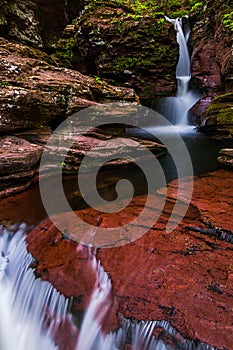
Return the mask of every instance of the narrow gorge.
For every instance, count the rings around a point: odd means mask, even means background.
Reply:
[[[37,1],[11,0],[0,3],[0,236],[0,349],[5,350],[161,350],[195,349],[200,350],[231,350],[233,339],[233,224],[232,219],[233,189],[233,13],[230,1],[206,0],[202,1],[100,0]]]

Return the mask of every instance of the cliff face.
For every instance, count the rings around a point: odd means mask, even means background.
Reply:
[[[50,49],[54,46],[64,28],[73,18],[77,17],[83,6],[82,0],[58,0],[60,1],[52,0],[48,1],[44,0],[22,0],[16,1],[12,0],[8,1],[2,0],[0,3],[0,35],[21,41],[25,43],[43,48]]]
[[[233,85],[233,21],[232,8],[229,1],[215,1],[207,0],[193,12],[191,17],[192,33],[192,41],[193,51],[191,59],[192,79],[197,83],[204,93],[204,97],[193,109],[194,114],[198,117],[197,120],[200,124],[200,131],[210,131],[214,134],[223,135],[228,137],[232,135],[233,123],[232,97]],[[219,98],[213,100],[217,96]]]
[[[227,90],[233,89],[233,57],[232,53],[233,35],[232,29],[230,28],[225,19],[228,12],[231,12],[230,2],[226,1],[220,1],[206,0],[191,17],[192,31],[192,44],[194,48],[192,55],[191,62],[192,75],[206,94],[213,96],[214,94],[223,92]]]
[[[172,28],[171,24],[165,21],[163,12],[156,12],[144,15],[142,10],[132,9],[127,3],[121,4],[121,2],[109,1],[106,5],[104,1],[96,1],[90,4],[77,25],[77,31],[76,42],[83,72],[97,75],[113,84],[129,86],[133,87],[142,99],[154,98],[157,96],[174,94],[176,87],[175,71],[178,55],[178,50],[175,33]]]

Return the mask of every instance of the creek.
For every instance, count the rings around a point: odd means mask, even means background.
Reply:
[[[33,259],[26,249],[25,236],[31,225],[34,226],[46,216],[40,197],[39,186],[35,183],[26,191],[5,199],[1,200],[1,211],[0,216],[1,222],[10,228],[1,227],[0,246],[1,250],[0,263],[0,349],[5,350],[21,349],[28,350],[46,350],[59,349],[56,344],[55,337],[60,325],[67,318],[72,322],[74,321],[68,307],[71,301],[62,296],[48,283],[36,277],[32,267]],[[78,245],[78,250],[86,250],[88,254],[87,264],[97,277],[90,300],[79,330],[79,336],[75,348],[66,350],[115,350],[119,349],[148,350],[192,349],[209,350],[214,349],[209,345],[184,339],[166,320],[160,321],[138,321],[122,318],[120,329],[106,335],[102,332],[101,327],[103,320],[111,305],[111,281],[97,260],[95,252],[87,247]],[[182,137],[189,152],[193,165],[194,174],[197,175],[217,169],[217,155],[220,148],[225,147],[225,142],[196,132],[195,127],[188,123],[188,111],[201,96],[199,92],[188,87],[191,79],[189,55],[187,45],[189,34],[189,28],[187,22],[183,25],[180,19],[173,20],[167,19],[173,22],[177,33],[177,40],[180,46],[180,57],[176,72],[177,80],[177,95],[154,102],[151,106],[170,120]],[[146,193],[146,183],[141,171],[132,165],[126,165],[117,170],[102,171],[99,175],[98,180],[101,195],[106,199],[110,200],[115,197],[115,184],[122,178],[127,178],[132,181],[135,189],[135,195]],[[172,129],[153,125],[147,120],[143,129],[130,128],[126,131],[128,136],[135,136],[146,139],[155,139],[151,132],[156,132],[158,140],[162,136],[170,140],[175,139]],[[74,177],[66,177],[64,181],[64,186],[73,208],[85,208],[85,203],[75,194],[76,188]],[[168,182],[177,177],[176,167],[169,153],[159,159]],[[159,336],[155,338],[156,329],[163,329]]]

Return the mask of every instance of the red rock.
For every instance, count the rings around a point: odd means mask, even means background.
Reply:
[[[233,88],[232,81],[232,75],[233,59],[231,47],[232,45],[232,35],[231,30],[224,25],[223,20],[223,8],[226,4],[222,1],[218,1],[206,0],[203,7],[199,7],[199,12],[191,14],[190,19],[192,31],[192,41],[193,51],[191,59],[191,69],[193,79],[197,81],[202,90],[206,95],[218,92],[224,92]]]
[[[0,57],[2,57],[0,65],[0,78],[2,86],[0,93],[0,111],[1,115],[0,126],[0,131],[11,131],[18,129],[40,128],[43,126],[57,125],[68,116],[84,108],[94,104],[124,100],[133,102],[138,101],[138,97],[132,89],[128,88],[114,87],[102,82],[98,82],[92,77],[88,77],[83,75],[77,71],[57,67],[48,63],[47,56],[39,51],[28,48],[22,44],[10,43],[8,40],[1,38],[0,51]],[[37,52],[41,59],[36,59]]]
[[[12,136],[2,136],[0,139],[0,197],[14,193],[26,188],[30,185],[35,174],[36,174],[39,162],[43,149],[41,146],[30,143],[24,139],[20,137]]]
[[[177,228],[172,233],[166,233],[164,229],[168,218],[173,206],[177,185],[176,180],[170,184],[168,198],[165,209],[158,221],[150,231],[139,239],[129,244],[114,248],[98,249],[98,258],[111,279],[113,287],[113,293],[118,311],[126,317],[134,317],[139,320],[167,320],[185,337],[206,342],[221,349],[230,348],[233,340],[232,332],[233,284],[232,249],[231,244],[193,230],[187,227],[194,227],[206,230],[212,225],[227,230],[232,230],[232,217],[233,195],[231,190],[233,185],[233,178],[231,172],[220,170],[195,179],[195,184],[193,197],[186,216]],[[80,295],[80,292],[90,294],[93,281],[92,273],[89,277],[84,262],[78,255],[75,242],[64,240],[49,221],[45,220],[28,235],[28,248],[38,260],[38,272],[46,279],[53,283],[59,290],[68,295]],[[125,214],[111,215],[101,215],[100,226],[129,220],[137,214],[143,206],[145,197],[135,197]],[[96,214],[93,210],[88,209],[77,213],[83,217],[89,217],[90,222],[94,223]],[[189,179],[185,179],[181,184],[182,204],[187,200],[187,187]],[[154,214],[148,210],[148,215]],[[81,308],[86,303],[81,302]],[[157,195],[163,192],[162,188]]]

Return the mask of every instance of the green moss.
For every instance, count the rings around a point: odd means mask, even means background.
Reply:
[[[182,9],[174,12],[170,12],[169,15],[170,18],[175,18],[180,17],[180,18],[185,16],[189,14],[189,10],[186,10]]]
[[[207,116],[210,117],[214,117],[213,121],[217,124],[226,125],[232,125],[233,123],[233,93],[228,93],[226,94],[220,95],[213,99],[207,111]]]
[[[74,37],[72,37],[68,39],[60,39],[59,44],[58,42],[58,47],[54,55],[55,60],[58,60],[60,64],[66,67],[71,67],[72,65],[72,60],[74,57],[74,48],[76,43]]]
[[[233,10],[232,12],[224,14],[222,20],[223,23],[226,28],[227,28],[231,31],[233,31]]]
[[[203,7],[203,2],[198,2],[194,4],[191,9],[191,12],[193,12],[198,9],[198,10]]]
[[[5,86],[9,86],[11,84],[7,81],[4,81],[0,80],[0,85],[1,87]]]

